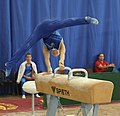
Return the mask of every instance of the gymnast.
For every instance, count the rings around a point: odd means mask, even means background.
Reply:
[[[61,29],[67,27],[75,26],[79,25],[90,24],[97,24],[99,23],[97,19],[89,17],[90,16],[86,16],[82,18],[71,18],[63,20],[46,20],[41,23],[37,25],[30,37],[26,40],[20,49],[15,53],[11,59],[11,60],[6,63],[5,62],[6,70],[6,75],[7,77],[10,73],[12,68],[21,58],[30,48],[42,38],[43,38],[44,44],[43,51],[45,58],[45,62],[49,73],[50,72],[51,74],[52,70],[49,59],[49,52],[51,51],[54,56],[58,56],[60,53],[60,58],[59,63],[60,69],[63,69],[64,67],[64,63],[65,49],[64,42],[62,38],[58,32],[56,32],[56,30]]]

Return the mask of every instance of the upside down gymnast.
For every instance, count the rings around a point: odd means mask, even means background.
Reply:
[[[63,20],[46,20],[36,26],[33,32],[30,37],[26,40],[22,46],[13,56],[5,65],[6,67],[6,76],[8,76],[9,75],[12,68],[21,58],[31,47],[41,39],[43,38],[44,44],[43,51],[45,58],[45,62],[48,69],[48,72],[52,72],[52,70],[49,59],[49,56],[50,50],[54,56],[58,56],[60,53],[60,57],[59,64],[60,68],[63,68],[64,66],[65,49],[64,42],[61,35],[57,32],[55,32],[56,30],[61,29],[67,27],[75,26],[79,25],[92,24],[97,24],[99,23],[97,19],[86,16],[87,17],[79,18],[71,18]]]

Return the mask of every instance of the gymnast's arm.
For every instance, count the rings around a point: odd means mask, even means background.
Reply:
[[[52,69],[50,61],[50,53],[45,45],[45,43],[43,47],[43,51],[46,67],[47,65],[47,69],[49,73],[52,73]]]
[[[66,49],[64,43],[64,41],[62,39],[60,46],[60,56],[59,65],[60,69],[64,69],[64,65],[65,55]]]

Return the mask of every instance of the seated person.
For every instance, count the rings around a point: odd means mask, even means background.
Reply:
[[[111,68],[109,67],[114,68],[115,66],[112,62],[112,64],[107,63],[109,62],[104,61],[104,53],[103,55],[102,53],[98,55],[98,59],[95,64],[95,72],[106,72],[108,68]],[[113,69],[112,68],[112,70],[113,70]],[[112,72],[112,71],[111,70],[111,72]]]
[[[30,81],[34,80],[35,73],[36,75],[37,73],[37,68],[35,63],[31,61],[32,59],[32,57],[30,53],[27,53],[26,56],[26,61],[21,64],[19,69],[18,74],[17,83],[19,84],[21,81],[21,86],[23,86],[23,85],[26,81]],[[22,98],[25,99],[26,98],[25,93],[22,89]],[[36,96],[36,97],[40,97],[37,93]]]

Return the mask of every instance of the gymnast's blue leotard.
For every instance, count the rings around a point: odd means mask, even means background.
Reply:
[[[58,50],[60,46],[60,44],[63,38],[62,37],[58,31],[56,31],[54,32],[48,36],[44,38],[43,39],[44,43],[49,51],[55,49],[57,49]]]

